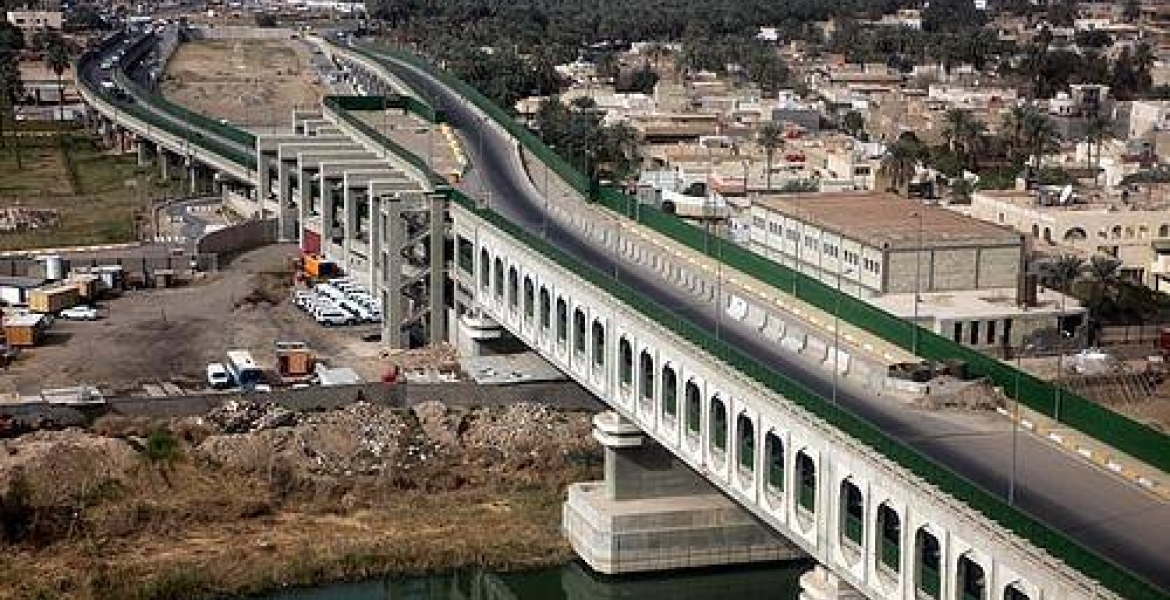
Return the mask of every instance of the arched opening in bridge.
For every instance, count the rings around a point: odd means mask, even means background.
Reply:
[[[551,299],[550,294],[547,288],[542,286],[539,294],[540,316],[540,326],[543,333],[547,333],[551,325]]]
[[[642,401],[648,404],[652,404],[654,389],[655,370],[653,358],[648,351],[644,350],[640,356],[640,375],[639,379],[640,395]]]
[[[727,429],[728,425],[727,410],[724,402],[720,397],[716,396],[711,399],[710,418],[710,441],[713,448],[719,452],[725,452],[727,448]]]
[[[958,600],[987,600],[987,585],[984,569],[968,554],[964,554],[959,558],[957,566],[957,578]]]
[[[884,503],[877,508],[877,529],[879,533],[878,548],[878,566],[887,569],[896,574],[900,572],[901,545],[901,526],[899,514],[888,505]]]
[[[495,289],[494,294],[497,301],[501,301],[503,299],[504,287],[504,265],[502,260],[497,257],[494,262],[493,268]]]
[[[839,531],[842,542],[856,546],[862,546],[864,538],[864,506],[862,493],[856,484],[847,478],[841,482],[840,497]]]
[[[677,375],[673,365],[667,364],[662,367],[662,413],[665,418],[673,420],[677,415]]]
[[[565,344],[567,340],[568,322],[568,315],[567,304],[564,299],[558,297],[556,309],[556,337],[559,344]]]
[[[685,389],[686,430],[689,435],[696,436],[700,435],[701,425],[701,392],[697,383],[693,379],[687,381]]]
[[[1018,583],[1013,583],[1005,588],[1003,598],[1003,600],[1030,600],[1030,597],[1025,592],[1021,590]]]
[[[814,460],[802,450],[796,455],[795,466],[798,484],[797,507],[811,513],[816,513],[816,498],[817,476]]]
[[[525,275],[523,286],[523,312],[525,321],[530,323],[534,316],[535,312],[535,288],[531,277]]]
[[[518,308],[519,302],[519,279],[517,270],[514,266],[509,268],[508,277],[508,296],[507,301],[510,310],[514,311]]]
[[[489,253],[486,249],[482,249],[480,255],[479,267],[480,271],[480,282],[481,288],[485,291],[490,290],[491,261]]]
[[[940,567],[941,555],[939,542],[935,536],[925,529],[918,529],[915,543],[917,559],[916,580],[916,587],[922,596],[936,599],[940,597],[941,581],[941,572]]]
[[[767,491],[776,494],[783,493],[785,485],[785,451],[782,439],[773,431],[769,431],[765,438],[765,449],[767,465],[767,476],[766,481]]]
[[[754,424],[749,416],[744,413],[740,413],[737,418],[736,426],[737,436],[737,442],[738,462],[741,469],[749,473],[754,471],[755,457],[755,447]]]
[[[600,368],[604,367],[605,359],[605,354],[606,336],[604,324],[599,320],[595,319],[592,325],[592,343],[593,363],[596,368]]]
[[[586,316],[582,309],[579,308],[574,310],[573,325],[573,330],[574,352],[579,355],[584,353],[586,349]]]
[[[623,336],[619,341],[619,381],[622,386],[628,386],[632,383],[633,375],[633,355],[632,346],[629,340]]]

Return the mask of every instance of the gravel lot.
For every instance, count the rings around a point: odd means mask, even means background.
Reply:
[[[186,387],[202,387],[206,363],[221,360],[228,349],[249,349],[264,368],[274,369],[274,341],[303,341],[330,364],[355,366],[367,378],[379,374],[378,355],[380,344],[360,341],[361,334],[378,329],[376,325],[324,329],[290,303],[291,263],[297,251],[294,245],[273,245],[245,253],[206,279],[172,289],[129,292],[99,304],[101,319],[95,322],[55,321],[43,345],[29,349],[0,378],[0,393],[35,393],[38,389],[86,384],[98,386],[105,394],[141,393],[143,384],[170,381]]]

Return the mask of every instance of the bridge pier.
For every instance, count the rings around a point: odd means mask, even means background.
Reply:
[[[642,572],[778,561],[805,557],[804,551],[781,537],[693,471],[663,447],[641,433],[637,426],[611,411],[594,417],[594,436],[604,447],[605,481],[574,484],[569,489],[569,497],[563,508],[563,528],[574,550],[594,570],[608,574]]]
[[[820,564],[800,577],[801,590],[799,600],[864,600],[865,596],[860,592],[843,581],[836,575]]]
[[[160,176],[165,182],[169,180],[169,171],[170,155],[169,151],[164,148],[160,145],[157,152]]]
[[[145,167],[149,164],[150,158],[150,151],[149,142],[139,136],[136,140],[137,158],[137,165],[141,168]]]

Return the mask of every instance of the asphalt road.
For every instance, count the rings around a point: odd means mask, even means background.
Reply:
[[[1023,431],[1016,437],[1015,506],[1166,591],[1170,589],[1170,507],[1144,491],[1086,463]],[[1012,432],[1004,421],[984,415],[961,414],[915,409],[867,391],[839,386],[837,397],[841,406],[941,464],[1006,500],[1012,474]],[[440,102],[452,125],[463,135],[474,168],[466,179],[471,186],[488,190],[491,208],[536,231],[541,230],[543,201],[517,160],[514,140],[487,124],[480,113],[442,84],[408,66],[400,65],[395,69],[410,85]],[[635,269],[582,239],[576,231],[549,224],[548,241],[603,272],[615,275],[679,316],[713,332],[716,309],[647,272]],[[833,380],[829,374],[799,361],[754,333],[726,319],[721,322],[723,338],[828,399]]]

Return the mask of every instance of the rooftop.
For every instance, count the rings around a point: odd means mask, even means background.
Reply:
[[[777,212],[874,247],[899,248],[913,248],[920,244],[925,247],[983,245],[1019,245],[1021,236],[1011,229],[988,223],[943,209],[883,192],[839,192],[762,197],[756,200],[756,205]]]

